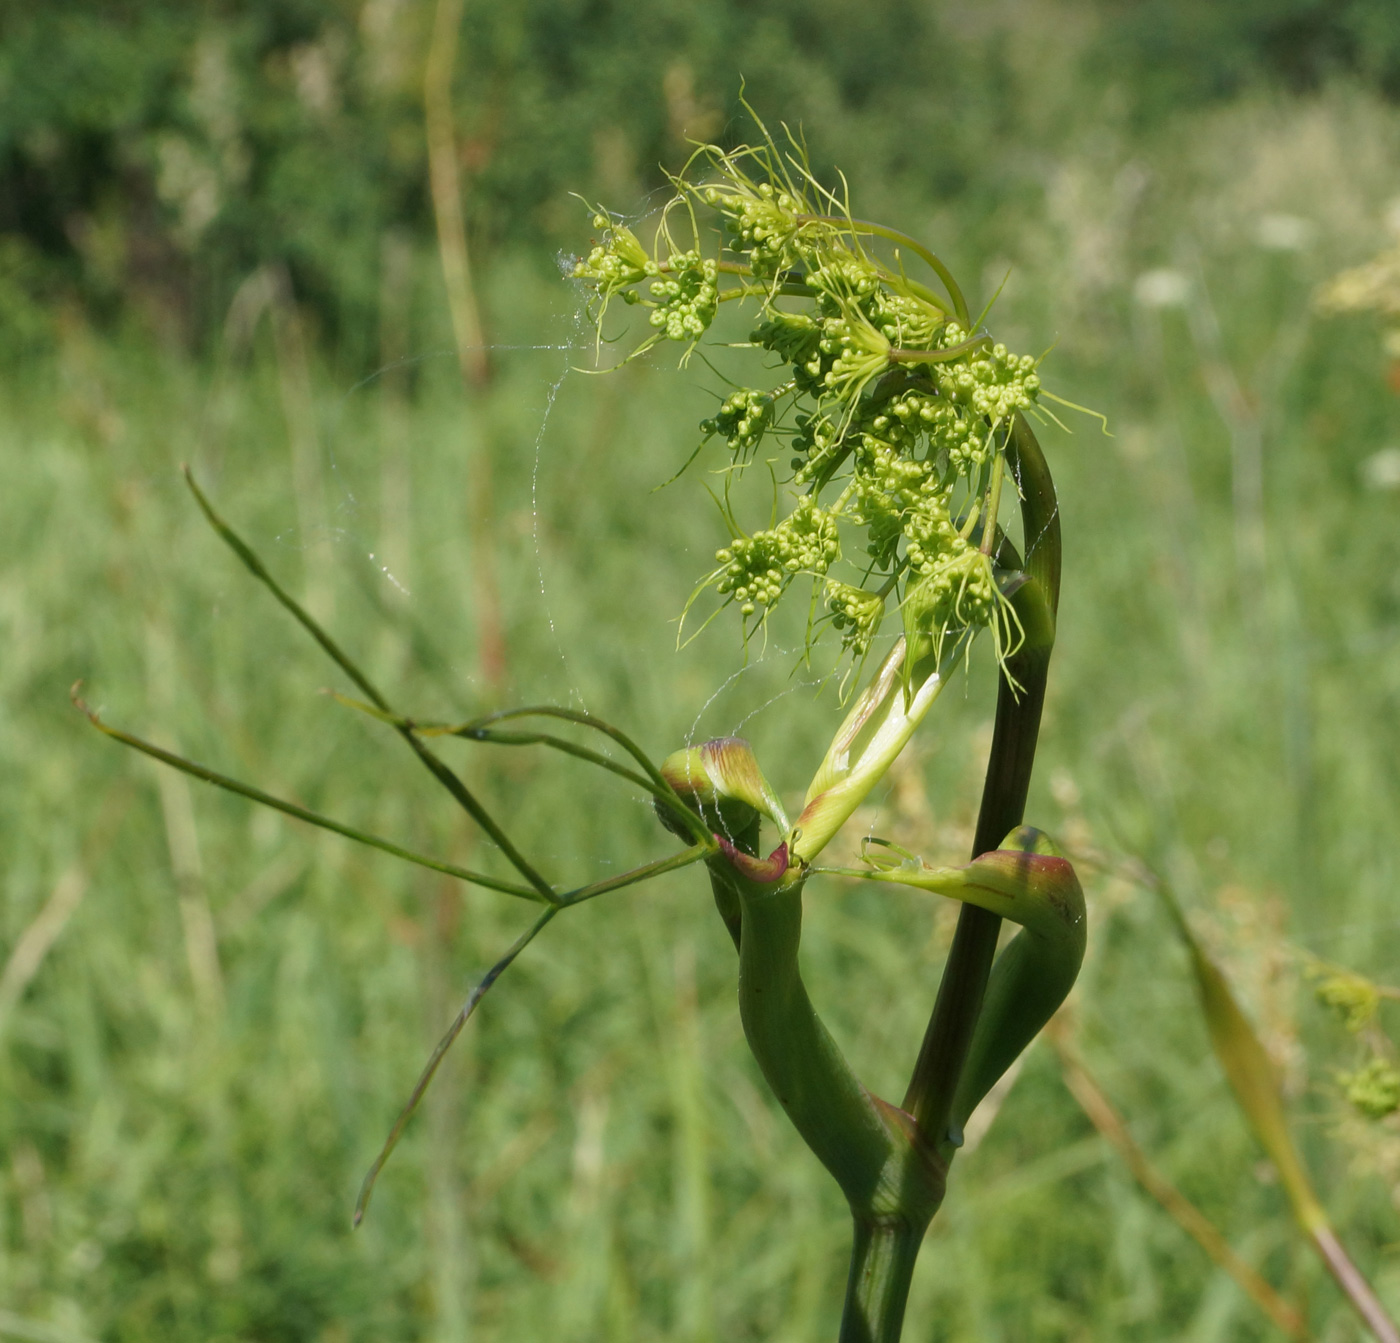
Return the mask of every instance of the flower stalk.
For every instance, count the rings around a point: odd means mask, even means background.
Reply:
[[[994,849],[1001,837],[1022,823],[1033,767],[1053,645],[1060,584],[1061,546],[1058,504],[1048,465],[1028,424],[1020,417],[1014,422],[1009,447],[1011,475],[1020,489],[1022,524],[1027,550],[1021,566],[1028,580],[1011,598],[1025,631],[1024,643],[1007,661],[1008,678],[1014,676],[1019,692],[1005,679],[1000,683],[993,738],[973,845],[973,858]],[[915,1115],[922,1131],[938,1143],[953,1143],[960,1135],[950,1130],[955,1095],[990,976],[1001,924],[1000,915],[967,903],[962,908],[938,995],[904,1100],[904,1107]]]

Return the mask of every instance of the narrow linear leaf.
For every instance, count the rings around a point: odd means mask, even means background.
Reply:
[[[105,735],[183,773],[272,809],[409,862],[467,882],[539,903],[543,898],[535,889],[489,876],[414,852],[392,842],[271,794],[106,724],[97,712],[79,696],[80,681],[71,688],[70,699],[92,725]]]
[[[1245,1117],[1274,1166],[1300,1226],[1308,1232],[1329,1222],[1317,1197],[1290,1132],[1282,1102],[1277,1071],[1222,972],[1191,929],[1176,898],[1163,883],[1156,887],[1186,948],[1211,1043]]]
[[[396,717],[387,700],[319,622],[280,585],[253,550],[216,511],[195,480],[189,466],[182,467],[186,482],[208,523],[253,574],[381,712]],[[557,897],[552,887],[519,851],[500,826],[460,778],[406,728],[395,729],[425,767],[488,835],[522,877],[534,887],[544,901],[553,903]]]
[[[560,911],[560,906],[550,906],[512,945],[472,990],[459,1012],[433,1051],[375,1160],[366,1174],[357,1197],[352,1224],[358,1228],[366,1214],[377,1179],[422,1100],[445,1056],[486,994],[519,955]]]

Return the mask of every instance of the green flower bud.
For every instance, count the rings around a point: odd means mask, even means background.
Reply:
[[[1341,1015],[1348,1031],[1358,1032],[1371,1022],[1379,1011],[1380,995],[1374,984],[1362,976],[1346,972],[1340,972],[1326,976],[1316,985],[1315,994],[1320,1003],[1337,1011]]]
[[[666,758],[660,768],[662,775],[684,801],[693,806],[715,833],[732,838],[748,829],[761,815],[770,818],[783,832],[789,827],[784,810],[758,765],[749,743],[740,737],[714,739],[700,746],[683,749]],[[656,808],[662,823],[679,835],[683,831],[663,807]]]
[[[577,260],[572,271],[573,277],[591,281],[600,297],[605,299],[646,278],[648,273],[654,273],[654,265],[634,234],[623,225],[611,225],[602,215],[594,217],[594,227],[609,227],[604,243],[593,248],[586,259]]]
[[[841,632],[843,647],[852,651],[856,657],[864,657],[881,623],[885,609],[885,599],[876,594],[845,583],[829,580],[826,586],[825,598],[832,615],[833,626]]]
[[[714,417],[701,422],[700,428],[708,435],[719,434],[727,440],[736,457],[746,457],[754,451],[773,422],[775,414],[775,393],[741,389],[727,397]]]
[[[754,328],[750,335],[752,342],[777,354],[789,363],[804,364],[816,350],[821,338],[821,329],[813,318],[806,314],[775,310],[769,312],[765,321]]]
[[[1374,1058],[1354,1073],[1338,1073],[1338,1079],[1350,1103],[1368,1119],[1382,1119],[1396,1112],[1400,1107],[1400,1072],[1389,1060]]]

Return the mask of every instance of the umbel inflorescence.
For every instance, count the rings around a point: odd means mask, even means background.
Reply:
[[[864,657],[889,610],[898,610],[913,661],[989,627],[1002,665],[1023,637],[1006,591],[1011,575],[998,568],[997,510],[1007,476],[1005,451],[1016,413],[1033,411],[1043,394],[1035,358],[1010,352],[970,318],[962,293],[939,259],[905,234],[852,217],[847,200],[818,183],[797,140],[782,149],[765,131],[760,144],[730,151],[704,145],[674,182],[676,195],[661,215],[649,250],[629,227],[599,211],[592,220],[602,237],[572,272],[589,287],[600,325],[613,298],[647,309],[651,331],[630,358],[666,340],[682,343],[687,358],[726,302],[751,303],[757,310],[748,342],[776,374],[770,386],[737,389],[701,424],[705,443],[719,438],[727,449],[722,506],[731,535],[695,594],[712,589],[742,616],[745,639],[761,627],[798,578],[813,580],[809,638],[828,622],[858,661]],[[763,530],[744,532],[731,505],[731,484],[757,461],[771,469],[790,508]],[[931,270],[936,289],[907,273],[905,253]],[[701,228],[707,212],[718,227]],[[877,237],[889,256],[875,254]]]

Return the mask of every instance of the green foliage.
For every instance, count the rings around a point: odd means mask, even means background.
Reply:
[[[1137,115],[1150,127],[1167,111],[1269,81],[1309,85],[1344,72],[1395,94],[1400,31],[1388,0],[1223,5],[1075,0],[1057,22],[1039,5],[980,15],[976,23],[912,0],[873,0],[854,21],[846,5],[782,0],[714,0],[679,7],[627,0],[593,5],[527,0],[507,5],[466,4],[455,93],[472,240],[483,253],[522,243],[554,250],[573,241],[566,193],[581,187],[631,209],[686,160],[692,140],[727,138],[743,115],[734,91],[742,74],[762,106],[786,109],[828,158],[851,166],[858,195],[883,214],[890,184],[914,180],[991,228],[1035,186],[1036,168],[1005,153],[1004,128],[1015,125],[1028,153],[1048,152],[1086,116]],[[434,0],[254,0],[214,9],[164,0],[4,6],[0,25],[0,230],[33,250],[25,294],[40,299],[56,288],[102,319],[144,318],[204,346],[216,338],[240,281],[259,264],[285,266],[331,347],[354,368],[372,366],[377,258],[386,236],[431,245],[420,89]],[[21,314],[10,342],[30,340]]]
[[[1400,15],[1384,0],[1250,0],[1221,7],[1202,0],[1097,0],[1095,7],[1105,18],[1104,55],[1131,72],[1144,112],[1151,113],[1182,102],[1235,96],[1265,78],[1295,92],[1309,92],[1341,74],[1359,77],[1393,97],[1400,92]]]
[[[764,759],[803,762],[772,782],[790,796],[841,714],[789,678],[806,613],[775,615],[770,650],[707,704],[732,667],[731,641],[705,636],[678,655],[663,616],[677,610],[715,541],[706,514],[653,494],[715,404],[639,362],[610,379],[565,379],[534,461],[543,410],[568,355],[500,350],[494,388],[464,399],[443,359],[362,386],[313,359],[308,422],[260,338],[249,361],[198,362],[67,315],[1,390],[0,665],[0,962],[37,927],[55,936],[0,1022],[0,1301],[7,1312],[69,1336],[160,1343],[192,1338],[807,1339],[833,1334],[845,1233],[839,1200],[764,1093],[735,1023],[732,948],[706,897],[684,878],[548,933],[463,1038],[464,1051],[406,1142],[361,1232],[348,1231],[356,1186],[434,1038],[525,915],[194,787],[185,793],[90,732],[66,702],[80,675],[94,704],[200,758],[467,865],[490,863],[356,718],[313,692],[333,675],[230,561],[189,504],[175,467],[188,457],[286,578],[411,709],[466,718],[501,694],[609,709],[655,751],[741,727]],[[1035,52],[1056,153],[1016,99],[1014,32],[1004,66],[950,58],[922,8],[905,29],[849,24],[849,7],[759,11],[744,55],[808,76],[804,119],[814,144],[857,169],[919,220],[938,211],[980,306],[1016,263],[996,312],[1010,346],[1038,350],[1058,337],[1057,386],[1112,416],[1114,432],[1054,442],[1072,564],[1033,812],[1077,854],[1127,846],[1153,855],[1195,911],[1238,905],[1329,960],[1385,981],[1400,955],[1394,905],[1400,706],[1393,486],[1368,465],[1395,445],[1396,405],[1370,318],[1316,318],[1313,287],[1379,250],[1396,127],[1392,111],[1368,97],[1262,100],[1164,120],[1139,139],[1104,116],[1106,71],[1053,95],[1053,42]],[[1268,1326],[1131,1180],[1065,1093],[1049,1052],[1033,1048],[986,1135],[970,1138],[913,1288],[909,1338],[1263,1341]],[[1084,1050],[1148,1155],[1272,1281],[1300,1293],[1319,1337],[1360,1337],[1321,1268],[1293,1251],[1286,1207],[1212,1064],[1184,963],[1153,903],[1084,866],[1094,933],[1076,1004]],[[525,5],[468,17],[504,35],[464,59],[510,110],[487,167],[505,199],[546,200],[633,102],[644,146],[670,145],[653,36],[676,23],[689,41],[713,10],[578,12],[578,47]],[[1394,1120],[1353,1120],[1332,1081],[1354,1040],[1240,937],[1240,996],[1284,1064],[1298,1138],[1340,1233],[1395,1306]],[[924,1022],[949,931],[918,896],[834,886],[807,910],[803,953],[834,1034],[888,1095]],[[604,821],[593,779],[459,756],[555,871],[605,875],[654,851],[659,829],[643,798]],[[936,861],[964,862],[991,711],[984,676],[945,698],[926,768],[901,771],[870,824]],[[569,340],[545,252],[490,254],[482,297],[501,346]],[[480,673],[479,453],[494,467],[491,536],[507,618],[508,683],[493,690]],[[1248,495],[1234,489],[1254,424],[1262,434],[1266,565],[1250,559]],[[400,320],[393,305],[436,290],[436,260],[419,253],[405,294],[358,276],[376,306],[366,348]],[[413,301],[407,355],[429,356],[449,340],[441,307]],[[1259,245],[1258,222],[1280,212],[1316,225],[1301,251]],[[556,118],[534,43],[571,79]],[[585,115],[602,47],[614,53],[604,111]],[[577,238],[576,219],[533,206],[541,237]],[[968,187],[976,137],[995,124],[1004,139]],[[477,228],[505,236],[479,192]],[[608,45],[620,14],[636,46]]]

